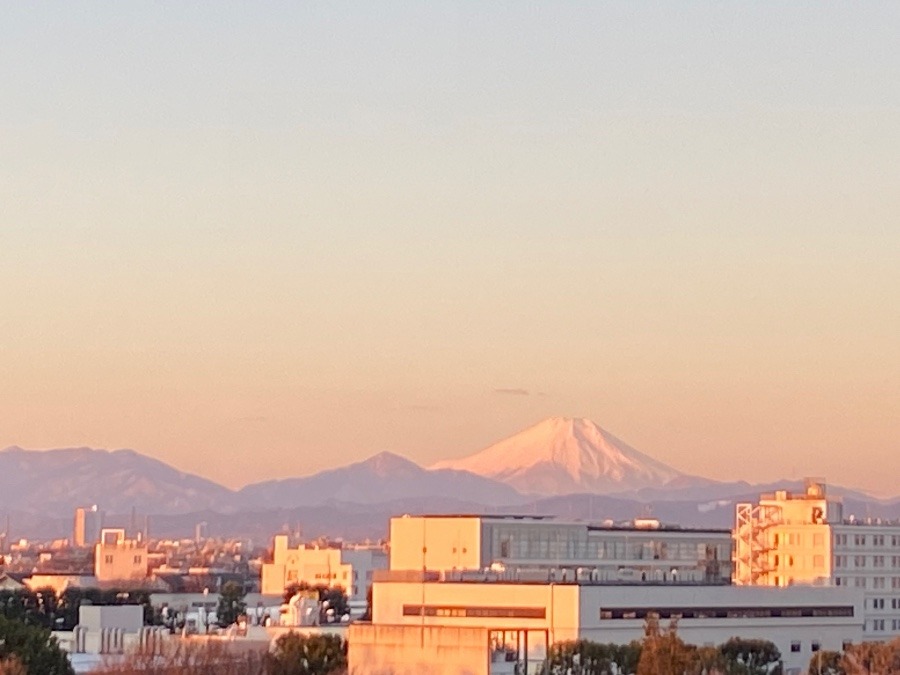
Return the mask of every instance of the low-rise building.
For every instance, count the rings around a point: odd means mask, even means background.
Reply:
[[[348,635],[350,671],[360,675],[388,672],[398,675],[491,675],[541,672],[550,646],[561,641],[580,639],[625,644],[642,638],[646,618],[653,613],[665,624],[676,618],[679,636],[688,643],[700,646],[720,644],[735,636],[773,641],[780,650],[786,674],[803,672],[815,650],[839,650],[848,643],[861,641],[863,619],[862,596],[856,589],[824,587],[754,588],[732,586],[647,583],[603,583],[586,580],[548,583],[514,582],[469,574],[447,582],[439,572],[378,572],[373,590],[373,622],[351,624]]]
[[[387,555],[382,547],[370,546],[351,547],[337,546],[322,546],[302,544],[292,548],[286,535],[279,535],[274,538],[273,562],[262,565],[260,592],[264,595],[280,595],[291,585],[304,583],[313,586],[321,584],[330,587],[342,587],[347,594],[351,604],[365,603],[367,591],[374,571],[387,567]]]
[[[148,548],[146,542],[139,539],[130,539],[126,538],[124,529],[103,529],[100,540],[95,546],[94,567],[94,575],[99,583],[110,582],[143,580],[147,577],[148,561]]]
[[[643,519],[620,525],[609,523],[596,525],[539,516],[519,516],[441,515],[437,516],[405,516],[392,518],[390,524],[390,569],[395,570],[417,570],[444,571],[501,569],[512,575],[544,571],[562,575],[588,577],[594,580],[724,584],[731,583],[732,536],[730,530],[682,528],[664,525],[654,519]]]

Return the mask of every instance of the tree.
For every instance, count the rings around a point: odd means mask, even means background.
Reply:
[[[726,666],[719,648],[708,646],[710,647],[700,647],[696,649],[694,662],[692,671],[692,675],[711,675],[723,672]]]
[[[13,620],[0,617],[0,661],[16,659],[29,675],[74,675],[74,671],[65,653],[47,628],[31,625],[19,620]],[[16,672],[11,664],[7,669],[12,673]]]
[[[242,585],[232,581],[228,581],[223,586],[220,593],[220,598],[217,610],[217,616],[220,626],[229,626],[237,622],[238,618],[246,612],[245,591]]]
[[[610,675],[619,664],[617,660],[620,654],[620,646],[613,644],[605,644],[584,640],[576,640],[557,643],[551,646],[549,657],[549,665],[553,673],[570,673],[574,675]]]
[[[338,636],[325,634],[301,635],[292,632],[281,636],[276,642],[274,651],[265,656],[265,671],[267,675],[326,675],[347,667],[347,644]]]
[[[283,599],[286,605],[298,591],[317,591],[320,607],[320,623],[328,623],[328,610],[332,609],[336,621],[345,614],[349,614],[349,605],[347,596],[342,587],[330,587],[323,584],[317,584],[312,586],[305,581],[298,584],[292,584],[285,588]]]
[[[847,675],[841,664],[842,656],[840,652],[820,650],[812,655],[808,668],[809,675]]]
[[[645,621],[645,636],[637,669],[637,675],[684,675],[692,666],[696,660],[696,648],[686,644],[677,636],[677,622],[672,620],[667,629],[663,631],[660,627],[657,615],[651,615]]]
[[[193,643],[189,641],[173,641],[164,644],[161,651],[143,653],[139,651],[130,653],[122,657],[110,657],[105,663],[90,672],[95,675],[264,675],[263,653],[252,650],[235,650],[221,643]]]
[[[13,656],[0,659],[0,675],[28,675],[28,673],[24,666],[18,658]]]
[[[865,642],[849,646],[840,661],[840,665],[846,675],[894,675],[900,672],[900,640],[895,640],[889,643]]]
[[[635,640],[626,645],[619,645],[616,654],[615,660],[620,672],[624,675],[632,675],[636,673],[639,665],[643,647],[642,642]]]
[[[752,639],[744,639],[735,637],[720,645],[719,650],[724,660],[726,673],[738,675],[766,675],[775,672],[781,658],[781,654],[777,647],[771,641]]]

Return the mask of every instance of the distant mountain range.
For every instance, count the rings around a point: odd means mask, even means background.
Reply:
[[[85,448],[33,451],[13,447],[0,451],[0,516],[9,513],[16,536],[63,537],[70,533],[72,513],[75,507],[96,504],[115,522],[124,526],[131,511],[152,516],[152,531],[162,536],[188,536],[197,522],[206,522],[211,533],[267,538],[277,531],[301,528],[306,536],[384,537],[389,515],[418,512],[535,513],[596,522],[619,521],[647,515],[685,526],[730,527],[736,502],[754,500],[760,492],[802,488],[798,483],[787,481],[755,486],[744,482],[719,482],[681,472],[638,451],[586,419],[551,418],[464,459],[444,461],[426,469],[405,458],[385,452],[364,461],[302,477],[265,481],[235,491],[199,476],[184,473],[164,463],[130,450],[105,451]],[[844,498],[845,514],[860,517],[900,519],[900,499],[884,500],[832,485],[829,491]]]

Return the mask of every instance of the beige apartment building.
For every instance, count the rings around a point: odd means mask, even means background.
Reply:
[[[95,546],[94,569],[94,576],[99,583],[132,580],[142,580],[146,578],[148,567],[148,548],[146,543],[140,540],[126,538],[125,529],[102,529],[100,536],[100,540]]]
[[[387,568],[387,556],[382,546],[331,547],[301,544],[291,548],[287,535],[279,535],[274,538],[273,562],[262,565],[261,582],[261,594],[266,595],[281,595],[288,586],[305,582],[312,586],[322,584],[331,587],[340,587],[346,592],[352,607],[365,606],[367,590],[371,584],[374,570]]]
[[[889,639],[900,634],[900,523],[866,519],[844,518],[842,501],[828,496],[825,482],[809,479],[802,494],[783,491],[762,495],[756,503],[737,504],[734,534],[734,580],[737,585],[774,586],[814,585],[851,587],[864,593],[865,638],[870,640]]]

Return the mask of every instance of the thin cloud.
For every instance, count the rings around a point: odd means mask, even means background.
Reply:
[[[238,422],[245,423],[262,423],[268,421],[268,417],[264,416],[247,416],[238,418]]]
[[[505,395],[522,396],[527,396],[531,393],[527,390],[519,388],[496,388],[493,390],[495,394]]]

